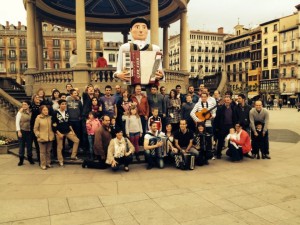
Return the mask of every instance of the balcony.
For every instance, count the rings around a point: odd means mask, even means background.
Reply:
[[[71,56],[65,56],[63,60],[65,61],[69,61],[70,57]]]
[[[20,55],[20,60],[25,61],[27,61],[27,55]]]
[[[6,55],[4,54],[2,55],[0,55],[0,60],[6,60]]]
[[[16,44],[14,43],[9,43],[8,47],[11,48],[16,48]]]
[[[93,60],[93,58],[91,57],[87,57],[87,62],[92,62]]]
[[[53,48],[60,48],[61,47],[60,44],[57,44],[53,45]]]
[[[9,70],[8,68],[8,73],[13,74],[17,74],[18,70],[15,68],[10,68]]]
[[[20,68],[20,73],[23,74],[27,69],[28,68]]]
[[[27,43],[20,43],[19,46],[21,48],[27,48]]]
[[[59,56],[54,56],[53,59],[55,61],[61,60],[61,57]]]
[[[17,60],[17,56],[8,56],[8,59],[13,61]]]

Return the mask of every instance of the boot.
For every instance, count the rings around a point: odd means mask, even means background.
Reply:
[[[19,157],[19,161],[18,166],[22,166],[24,161],[24,157]]]
[[[140,159],[138,151],[136,154],[135,152],[136,159],[139,164],[141,160]]]
[[[31,165],[35,164],[32,158],[32,156],[29,157],[28,155],[28,161],[29,161]]]

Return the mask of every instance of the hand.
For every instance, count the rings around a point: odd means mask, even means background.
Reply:
[[[163,77],[164,76],[162,71],[161,70],[157,70],[155,74],[155,79],[157,80],[161,80]]]
[[[177,148],[173,148],[170,150],[174,153],[178,153],[178,152]]]
[[[116,78],[117,78],[123,81],[130,81],[131,77],[130,75],[130,71],[128,70],[123,70],[123,71],[117,74],[116,73]]]
[[[125,152],[125,156],[127,157],[127,156],[131,155],[131,152]]]
[[[21,131],[16,132],[18,133],[18,137],[21,138],[22,138],[22,134]]]
[[[264,130],[262,134],[263,136],[264,137],[266,132]]]
[[[163,114],[163,118],[167,117],[166,116],[166,114]]]
[[[112,167],[116,167],[117,165],[117,163],[114,159],[111,164]]]
[[[145,120],[148,120],[148,116],[145,116]]]
[[[142,135],[144,134],[140,133],[140,137],[142,137]]]
[[[258,133],[256,132],[253,133],[255,134],[253,135],[258,136]]]
[[[163,142],[161,141],[157,143],[156,146],[157,147],[161,147],[163,144]]]

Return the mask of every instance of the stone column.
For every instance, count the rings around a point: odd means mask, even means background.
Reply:
[[[76,0],[76,32],[77,54],[77,63],[75,67],[73,72],[74,76],[74,82],[75,86],[80,87],[83,85],[81,84],[86,84],[90,83],[90,81],[87,69],[88,69],[86,58],[86,27],[85,22],[86,24],[85,17],[85,0]]]
[[[43,60],[43,40],[42,27],[42,23],[40,18],[38,17],[37,16],[35,21],[36,33],[36,39],[37,57],[37,67],[39,71],[44,69]]]
[[[169,62],[170,64],[169,55],[169,51],[168,34],[168,30],[169,26],[167,25],[163,27],[163,68],[165,69],[169,69]]]
[[[122,31],[123,39],[123,43],[127,43],[128,41],[128,31]]]
[[[159,13],[158,0],[151,0],[150,7],[150,17],[151,35],[151,44],[159,45]]]
[[[183,10],[181,13],[180,26],[180,70],[185,71],[187,72],[188,70],[188,43],[188,33],[187,14],[187,10]]]
[[[25,89],[27,96],[32,95],[33,92],[34,78],[32,74],[34,72],[36,72],[37,68],[36,50],[36,46],[35,25],[35,0],[27,0],[26,4],[27,16],[27,47],[28,65],[27,70],[25,73]]]

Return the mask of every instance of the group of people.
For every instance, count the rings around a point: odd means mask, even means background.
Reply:
[[[51,168],[51,153],[58,160],[59,166],[64,167],[63,149],[67,146],[66,139],[70,148],[70,160],[78,160],[77,155],[79,147],[88,156],[89,160],[84,160],[82,166],[92,168],[106,168],[109,164],[114,170],[118,169],[120,164],[124,164],[124,170],[129,172],[129,165],[135,157],[139,163],[142,149],[147,163],[147,170],[157,166],[163,169],[165,161],[174,162],[175,155],[182,154],[189,154],[194,156],[198,165],[207,165],[209,159],[214,158],[221,159],[225,144],[228,139],[228,149],[226,153],[233,162],[241,161],[244,157],[269,159],[268,125],[269,117],[268,111],[262,107],[262,102],[258,100],[253,108],[247,104],[246,97],[242,94],[238,95],[237,103],[231,99],[231,92],[226,92],[222,99],[218,90],[214,91],[212,97],[204,84],[200,84],[198,93],[194,92],[194,86],[189,86],[186,94],[181,94],[181,86],[178,85],[167,94],[164,85],[159,88],[153,84],[148,95],[142,91],[141,85],[136,85],[132,94],[116,85],[114,95],[110,84],[105,87],[104,94],[100,92],[99,88],[88,85],[82,94],[70,84],[67,84],[65,92],[54,89],[50,98],[46,98],[44,90],[40,89],[32,98],[32,102],[24,101],[16,117],[16,128],[20,146],[19,156],[20,156],[19,166],[23,165],[26,145],[28,161],[33,165],[32,152],[32,142],[34,142],[41,169]]]

